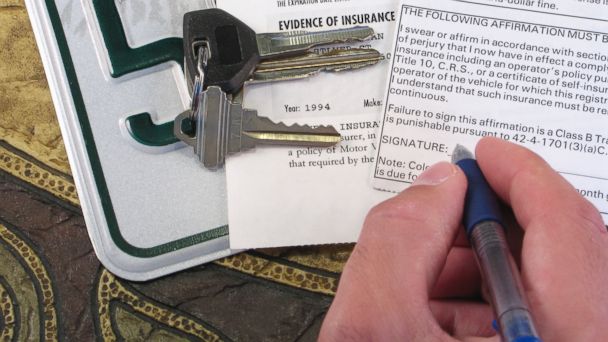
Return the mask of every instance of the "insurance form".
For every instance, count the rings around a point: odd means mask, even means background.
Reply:
[[[372,67],[337,73],[324,73],[302,80],[253,85],[248,85],[245,90],[244,107],[257,109],[259,114],[288,123],[299,122],[313,125],[332,124],[341,134],[344,140],[334,148],[305,148],[257,147],[254,151],[227,158],[226,165],[228,196],[230,243],[232,248],[247,248],[349,242],[356,241],[366,213],[371,207],[392,194],[372,190],[369,178],[375,155],[376,134],[389,65],[388,59]],[[390,51],[398,1],[366,1],[360,0],[340,1],[218,1],[218,7],[228,11],[258,32],[278,32],[288,30],[326,30],[361,25],[371,26],[376,33],[371,40],[350,46],[376,49],[386,54]]]
[[[494,136],[526,146],[542,156],[596,206],[608,223],[608,1],[555,1],[541,0],[519,1],[438,1],[406,0],[398,8],[398,23],[383,111],[372,181],[376,188],[398,192],[411,184],[422,171],[437,161],[448,160],[456,144],[462,144],[471,149],[482,136]]]

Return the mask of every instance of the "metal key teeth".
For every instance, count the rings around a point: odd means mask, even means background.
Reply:
[[[248,82],[254,83],[259,82],[289,80],[307,77],[325,71],[332,72],[336,72],[355,69],[373,65],[382,60],[385,57],[377,51],[372,49],[352,49],[348,50],[332,50],[328,52],[320,54],[314,53],[307,53],[303,55],[280,59],[262,61],[255,70]]]
[[[374,33],[373,29],[366,27],[353,27],[355,28],[333,30],[331,31],[312,32],[302,31],[289,33],[283,37],[274,37],[272,41],[275,46],[310,44],[317,44],[330,42],[331,43],[347,43],[369,39]]]
[[[294,124],[288,126],[282,122],[275,122],[266,117],[262,117],[257,115],[256,111],[248,111],[243,113],[243,120],[242,141],[241,150],[252,148],[257,144],[274,145],[297,146],[328,147],[336,144],[340,142],[341,138],[340,134],[331,126],[324,126],[312,127],[308,125]]]
[[[348,43],[363,41],[369,39],[375,34],[373,28],[362,26],[355,27],[328,31],[310,32],[291,32],[269,33],[257,34],[256,38],[260,55],[263,57],[268,57],[278,55],[285,53],[295,53],[304,51],[316,46],[321,45]]]
[[[276,145],[291,146],[314,147],[328,147],[336,144],[341,141],[341,135],[331,126],[326,126],[312,127],[308,125],[295,124],[287,125],[282,122],[275,122],[266,117],[259,116],[256,110],[244,109],[242,112],[241,123],[240,146],[240,151],[244,151],[253,148],[257,145]]]

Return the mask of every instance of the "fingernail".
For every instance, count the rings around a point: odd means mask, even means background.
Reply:
[[[445,181],[457,172],[457,168],[454,164],[447,162],[441,162],[434,165],[427,169],[421,174],[420,174],[412,184],[413,185],[439,185]]]

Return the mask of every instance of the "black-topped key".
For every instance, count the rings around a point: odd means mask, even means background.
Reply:
[[[187,13],[184,17],[184,44],[186,77],[191,88],[198,73],[197,68],[197,59],[199,48],[203,46],[208,49],[208,57],[205,69],[204,87],[213,86],[218,86],[225,91],[232,94],[238,91],[251,76],[260,62],[267,59],[271,59],[296,56],[304,53],[314,46],[338,43],[347,43],[369,39],[374,33],[372,28],[359,26],[351,28],[317,32],[289,32],[256,34],[253,30],[235,17],[220,9],[206,9]],[[376,50],[377,55],[372,57],[377,61],[382,57]],[[362,66],[359,61],[353,65]]]

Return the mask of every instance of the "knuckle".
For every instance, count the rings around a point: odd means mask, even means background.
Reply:
[[[377,219],[389,219],[412,220],[419,221],[421,214],[425,209],[421,202],[413,199],[412,196],[399,196],[381,203],[372,208],[367,219],[373,221]]]
[[[583,198],[583,199],[577,202],[572,209],[572,213],[575,220],[580,224],[585,227],[595,229],[598,231],[605,230],[604,226],[603,221],[599,212],[595,206],[588,200]]]
[[[342,272],[340,285],[337,289],[341,290],[342,280],[348,281],[352,284],[358,284],[362,287],[367,287],[370,280],[378,276],[377,271],[378,269],[377,265],[380,260],[378,260],[378,252],[362,243],[357,245],[351,254]]]
[[[395,210],[393,203],[393,199],[386,201],[376,205],[370,210],[367,216],[368,219],[371,219],[379,217],[381,218],[389,214],[393,211]]]
[[[352,252],[347,265],[353,264],[358,265],[363,265],[367,264],[370,260],[371,259],[370,255],[371,251],[370,250],[367,246],[366,244],[361,243],[356,245]]]
[[[328,323],[324,328],[320,336],[319,337],[319,341],[359,341],[366,340],[366,334],[362,331],[361,326],[354,324],[349,324],[342,320],[338,321],[326,322]]]

